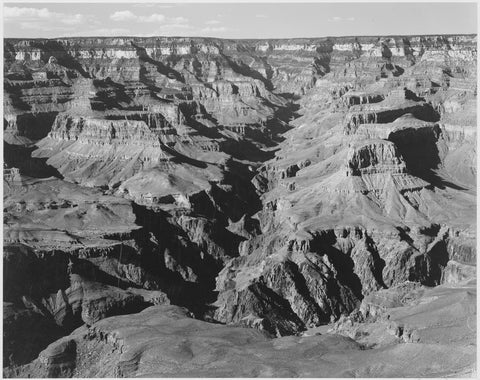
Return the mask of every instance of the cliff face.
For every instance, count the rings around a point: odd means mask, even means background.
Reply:
[[[78,38],[50,40],[4,40],[4,109],[4,214],[5,321],[11,332],[6,338],[4,359],[9,371],[36,358],[47,345],[83,325],[92,326],[106,317],[134,313],[154,304],[173,304],[186,307],[196,318],[259,329],[270,335],[290,335],[335,321],[366,305],[361,301],[412,282],[424,287],[470,280],[475,274],[476,92],[476,36],[404,36],[271,40],[224,40],[204,38]],[[48,348],[33,365],[42,367],[46,375],[83,374],[79,353],[85,343],[76,335]],[[122,375],[143,374],[124,367]],[[15,332],[32,330],[37,339]],[[339,323],[335,331],[352,332]],[[18,373],[29,374],[29,365]]]

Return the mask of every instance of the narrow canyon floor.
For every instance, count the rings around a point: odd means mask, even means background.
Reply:
[[[233,40],[170,37],[120,38],[4,39],[4,107],[3,376],[12,377],[476,377],[476,155],[477,37],[473,35],[348,37],[305,39]]]

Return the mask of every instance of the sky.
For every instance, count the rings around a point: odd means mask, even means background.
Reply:
[[[94,3],[76,2],[50,3],[37,1],[26,3],[5,1],[3,9],[4,36],[8,38],[49,38],[79,36],[198,36],[228,38],[281,38],[368,35],[468,34],[477,32],[477,3],[413,3],[409,2],[395,3],[390,2],[378,3],[327,3],[323,2],[307,3],[217,3],[168,3],[164,2],[148,3],[130,3],[122,2]]]

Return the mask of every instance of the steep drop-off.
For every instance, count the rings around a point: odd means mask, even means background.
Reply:
[[[394,356],[405,357],[429,346],[445,366],[418,369],[433,375],[466,373],[473,369],[474,345],[459,345],[457,355],[465,360],[458,367],[441,354],[449,342],[429,336],[416,340],[385,325],[385,318],[368,319],[365,300],[396,296],[412,284],[428,294],[436,286],[452,286],[474,280],[476,257],[476,36],[405,36],[233,41],[205,38],[75,38],[48,40],[5,40],[4,45],[4,373],[8,376],[117,376],[191,374],[200,367],[142,367],[140,356],[157,357],[162,349],[148,351],[161,340],[177,366],[197,356],[205,337],[189,331],[205,327],[207,337],[231,346],[224,360],[250,360],[237,350],[271,351],[283,346],[285,357],[302,357],[293,347],[339,346],[338,360],[347,356],[362,364],[364,349],[390,344],[379,369],[354,365],[348,372],[326,365],[324,376],[366,376],[395,374]],[[313,376],[322,371],[322,363],[305,353],[305,368],[274,369],[261,361],[249,371],[203,368],[205,375]],[[185,320],[189,327],[183,344],[191,348],[173,349],[162,336],[149,336],[148,325],[174,339]],[[475,303],[469,292],[460,304],[459,329],[475,315]],[[329,324],[329,335],[321,338],[273,338],[307,332]],[[106,367],[88,370],[94,361],[85,357],[92,351]],[[415,304],[404,303],[404,315],[416,314]],[[385,327],[386,336],[371,334],[372,326]],[[131,336],[123,330],[131,326],[137,329]],[[445,330],[453,323],[442,319]]]

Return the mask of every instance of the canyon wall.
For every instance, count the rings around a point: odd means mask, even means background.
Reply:
[[[136,313],[152,305],[181,305],[194,318],[263,330],[265,336],[286,336],[341,320],[364,305],[363,299],[412,283],[427,287],[473,279],[476,260],[476,36],[438,36],[345,37],[308,39],[226,40],[207,38],[121,38],[5,39],[4,46],[4,364],[8,375],[27,374],[33,359],[46,375],[85,375],[69,357],[74,343],[61,343],[61,356],[42,349],[78,328],[93,329],[105,318]]]

